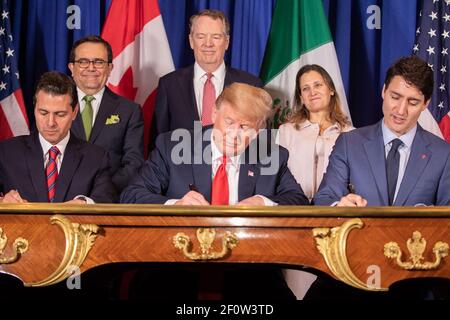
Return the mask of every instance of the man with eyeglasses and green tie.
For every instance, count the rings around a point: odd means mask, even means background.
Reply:
[[[105,86],[113,68],[112,59],[112,50],[110,44],[98,36],[88,36],[75,42],[72,47],[68,66],[77,87],[80,111],[72,126],[72,131],[78,138],[83,139],[104,148],[109,153],[112,180],[118,191],[122,191],[140,167],[144,161],[143,132],[143,121],[141,109],[139,105],[114,93]]]

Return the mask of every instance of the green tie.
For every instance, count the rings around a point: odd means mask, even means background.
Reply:
[[[92,106],[91,101],[95,99],[93,96],[87,95],[83,97],[84,102],[85,100],[85,105],[82,114],[82,120],[86,136],[86,140],[89,140],[92,128],[93,114],[93,110]]]

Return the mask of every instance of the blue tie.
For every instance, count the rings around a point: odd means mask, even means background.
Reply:
[[[398,148],[404,143],[399,139],[395,139],[391,141],[391,148],[386,159],[386,170],[388,187],[388,191],[389,205],[393,205],[396,187],[398,178],[400,154],[399,155]]]

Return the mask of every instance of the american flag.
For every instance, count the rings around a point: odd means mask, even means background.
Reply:
[[[443,137],[450,142],[450,74],[449,56],[450,44],[450,0],[423,0],[422,8],[420,15],[419,25],[416,31],[416,41],[413,49],[413,53],[427,61],[429,65],[434,71],[434,78],[435,84],[431,102],[428,108],[433,118],[438,124]]]
[[[15,136],[29,134],[29,125],[22,93],[20,88],[18,67],[17,60],[17,53],[13,44],[14,39],[11,33],[10,13],[8,9],[8,0],[1,0],[0,15],[0,141]]]

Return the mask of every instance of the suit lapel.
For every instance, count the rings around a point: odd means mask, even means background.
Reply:
[[[94,143],[101,131],[105,126],[105,122],[110,115],[113,114],[118,104],[118,100],[114,98],[112,93],[109,89],[105,87],[105,90],[99,108],[90,137],[89,142]]]
[[[80,162],[82,158],[81,149],[80,151],[79,145],[72,135],[71,136],[66,148],[62,163],[57,180],[55,196],[55,202],[62,202],[64,201],[73,177]]]
[[[86,140],[86,136],[84,128],[82,121],[81,112],[79,111],[75,120],[73,121],[71,129],[71,132],[80,139],[85,140]]]
[[[374,131],[370,136],[368,141],[364,143],[364,148],[366,153],[367,159],[370,165],[374,179],[375,179],[378,190],[380,197],[383,201],[383,205],[389,205],[388,200],[387,181],[386,177],[385,156],[385,150],[383,140],[383,136],[381,126],[381,121],[375,128]]]
[[[227,66],[226,69],[224,83],[224,88],[229,85],[233,83],[234,81],[232,73],[231,73],[229,68]]]
[[[411,151],[403,178],[399,188],[397,196],[395,200],[394,205],[402,206],[406,201],[409,195],[419,179],[424,172],[429,160],[432,155],[431,151],[427,147],[428,143],[423,139],[422,129],[418,126],[416,135],[414,139],[411,147]]]
[[[246,163],[241,163],[239,170],[238,194],[238,201],[241,201],[247,198],[252,197],[255,193],[256,182],[259,176],[260,172],[260,167],[255,164],[249,164],[247,160]]]
[[[260,165],[262,162],[260,158],[260,152],[259,148],[265,139],[260,139],[259,134],[258,137],[252,141],[240,158],[239,176],[238,189],[238,201],[241,201],[247,198],[251,197],[255,195],[256,182],[260,174]],[[256,150],[257,160],[250,156],[250,150]],[[266,148],[266,152],[271,152],[272,150]]]
[[[194,136],[192,147],[193,148],[192,157],[192,162],[193,182],[197,189],[204,197],[208,202],[211,202],[212,171],[211,158],[211,141],[209,140],[211,135],[208,129],[212,127],[206,127],[202,132],[202,136]],[[205,137],[205,139],[202,138],[203,134]],[[206,134],[204,134],[206,130]]]
[[[36,133],[29,136],[27,143],[28,143],[28,148],[26,152],[26,160],[29,172],[34,189],[37,196],[37,202],[48,202],[47,188],[44,165],[44,156],[42,148],[37,133]]]
[[[198,110],[197,102],[195,97],[194,82],[194,66],[189,66],[186,70],[178,80],[179,82],[179,86],[182,90],[179,95],[183,98],[179,101],[190,101],[190,103],[186,103],[190,106],[190,112],[194,121],[200,121]]]

